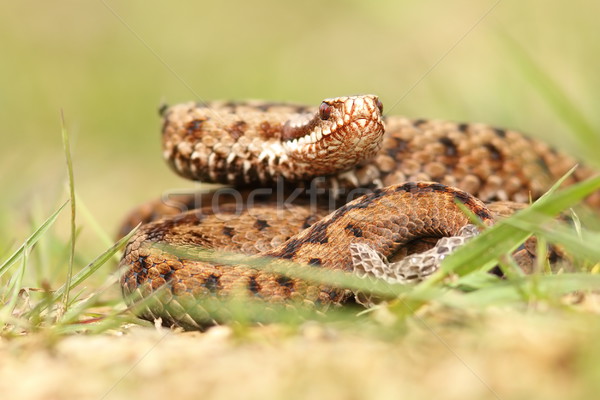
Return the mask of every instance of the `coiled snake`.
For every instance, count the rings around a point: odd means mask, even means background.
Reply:
[[[199,196],[179,196],[169,205],[157,201],[138,208],[125,222],[122,233],[141,221],[145,223],[128,243],[120,265],[125,269],[121,282],[125,298],[144,298],[166,284],[166,302],[176,304],[184,298],[226,297],[242,292],[254,300],[277,303],[295,301],[320,305],[341,304],[353,300],[353,293],[344,288],[320,285],[240,265],[221,265],[199,261],[167,251],[158,244],[187,248],[199,246],[260,256],[342,271],[364,270],[370,259],[380,257],[393,262],[428,251],[440,237],[455,237],[470,221],[456,204],[457,199],[487,224],[541,195],[552,183],[572,167],[576,161],[518,133],[482,125],[429,120],[412,120],[402,117],[382,117],[382,106],[377,96],[365,95],[324,100],[318,108],[275,103],[253,102],[240,103],[216,102],[204,105],[191,102],[162,109],[163,156],[178,175],[194,180],[235,186]],[[148,319],[163,317],[163,322],[198,329],[213,322],[212,317],[196,318],[185,312],[168,312],[166,305],[145,308],[140,315]],[[581,168],[570,178],[572,182],[587,177],[592,172]]]

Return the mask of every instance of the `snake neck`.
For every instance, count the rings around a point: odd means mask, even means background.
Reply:
[[[281,104],[249,103],[238,104],[224,103],[213,103],[203,106],[193,103],[181,104],[168,108],[163,114],[163,155],[172,168],[183,177],[204,182],[228,184],[269,184],[281,178],[291,181],[307,181],[315,177],[335,174],[349,169],[361,162],[372,158],[381,147],[384,131],[381,115],[382,107],[376,95],[364,95],[323,100],[318,109]]]

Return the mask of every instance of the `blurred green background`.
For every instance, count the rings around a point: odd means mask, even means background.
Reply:
[[[160,195],[163,190],[193,186],[171,173],[160,158],[158,106],[163,102],[171,103],[193,100],[261,98],[318,104],[322,98],[359,93],[380,94],[388,114],[485,122],[515,128],[547,140],[576,154],[578,148],[572,133],[524,71],[504,37],[511,37],[563,88],[571,103],[596,127],[600,126],[598,110],[600,38],[598,24],[600,3],[588,1],[471,1],[318,1],[286,2],[271,0],[210,2],[206,1],[91,1],[59,0],[51,2],[24,0],[3,3],[0,15],[0,74],[1,184],[0,239],[4,250],[24,239],[30,230],[30,215],[46,216],[65,200],[66,168],[62,149],[60,115],[62,109],[71,138],[77,191],[81,200],[108,233],[113,234],[120,219],[136,204]],[[82,251],[91,257],[106,247],[80,218]],[[67,212],[59,222],[67,226]]]

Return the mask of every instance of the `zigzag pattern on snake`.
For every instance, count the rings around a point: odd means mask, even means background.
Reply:
[[[352,292],[342,287],[328,287],[240,266],[214,265],[168,253],[155,246],[161,243],[184,247],[197,246],[282,259],[329,269],[352,271],[351,244],[365,244],[391,261],[430,249],[438,238],[456,235],[469,221],[456,205],[457,199],[487,223],[492,223],[498,215],[506,215],[541,194],[576,163],[573,159],[515,131],[498,129],[481,124],[461,124],[443,121],[413,120],[402,117],[382,117],[382,104],[376,96],[366,95],[324,100],[318,108],[261,102],[233,103],[217,102],[206,105],[191,103],[177,105],[163,110],[163,156],[177,173],[189,179],[233,185],[242,191],[244,204],[222,204],[217,192],[201,196],[202,205],[212,205],[182,213],[182,209],[197,205],[198,197],[187,196],[171,207],[157,201],[141,207],[131,214],[121,231],[125,231],[139,222],[145,223],[128,243],[121,264],[125,271],[121,283],[126,297],[134,293],[143,298],[166,284],[172,301],[183,298],[222,297],[243,290],[249,297],[268,302],[302,301],[320,305],[341,304],[353,299]],[[141,316],[149,320],[161,316],[166,323],[199,329],[214,320],[190,320],[189,315],[173,315],[161,308],[144,310]],[[276,187],[282,181],[286,193],[302,188],[294,204],[281,205],[273,195],[253,194],[252,189]],[[571,178],[571,182],[591,175],[592,171],[580,167]],[[600,203],[596,195],[588,201],[596,205]]]

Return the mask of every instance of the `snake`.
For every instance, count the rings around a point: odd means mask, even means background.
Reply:
[[[357,302],[357,294],[346,287],[319,283],[242,264],[233,265],[199,259],[170,249],[208,249],[238,253],[251,260],[256,258],[307,265],[315,270],[352,271],[380,268],[365,260],[377,259],[397,264],[415,255],[426,255],[440,248],[439,238],[459,238],[471,222],[461,208],[465,207],[486,226],[539,198],[554,182],[577,164],[573,158],[521,133],[486,125],[384,115],[382,101],[373,94],[324,99],[318,107],[294,104],[258,101],[233,102],[183,103],[161,108],[163,157],[175,173],[189,180],[226,185],[208,192],[163,198],[139,207],[128,216],[119,231],[123,234],[139,223],[143,224],[127,243],[120,263],[122,292],[130,305],[162,291],[160,300],[138,310],[139,317],[152,321],[160,318],[163,324],[198,330],[222,321],[217,316],[189,312],[180,305],[188,301],[239,297],[266,304],[302,303],[317,307],[340,306]],[[594,172],[581,166],[564,183],[569,184],[587,178]],[[600,205],[598,194],[587,201]]]

